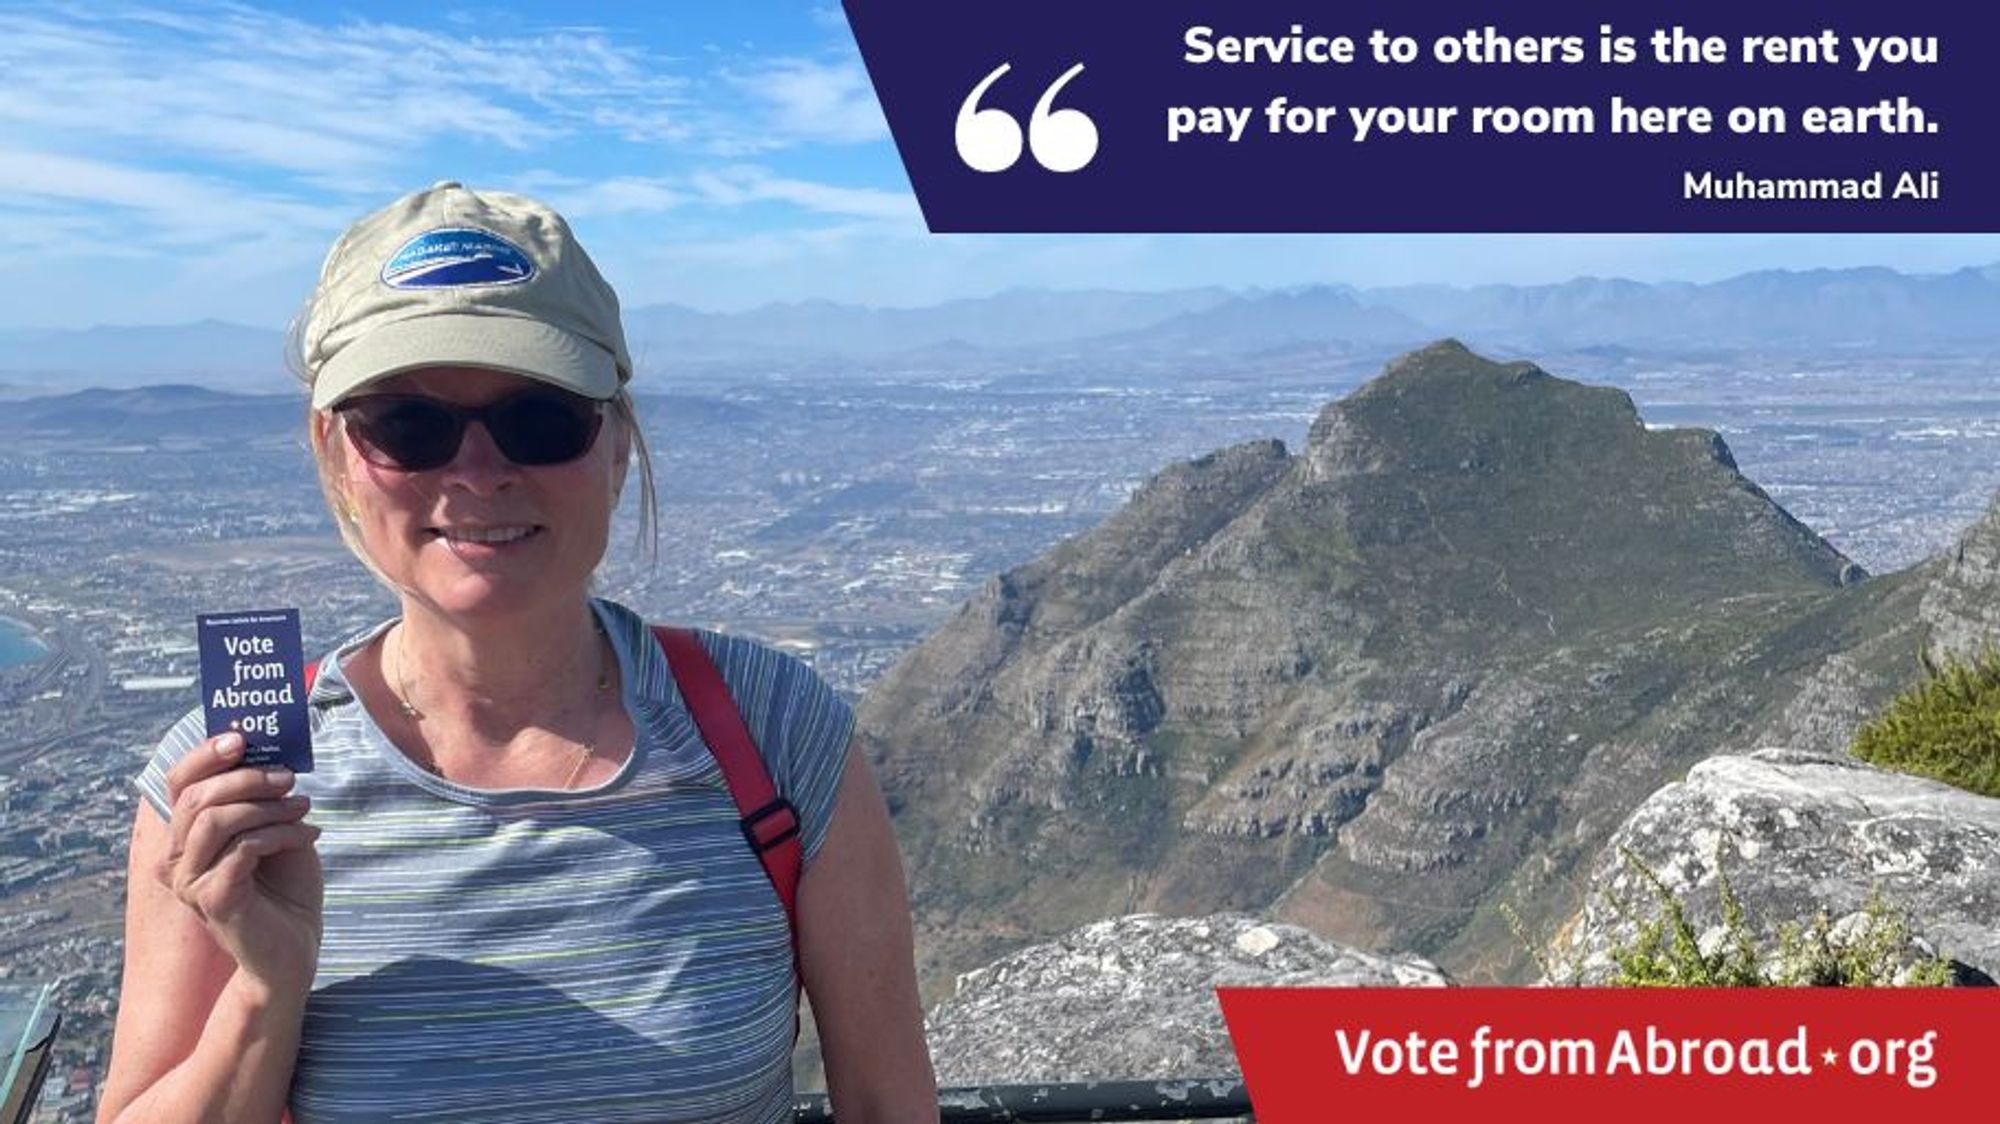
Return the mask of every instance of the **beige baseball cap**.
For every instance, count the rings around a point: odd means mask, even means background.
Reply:
[[[301,357],[315,408],[326,409],[378,379],[425,366],[464,366],[494,369],[541,380],[587,397],[608,400],[632,374],[616,296],[558,213],[534,199],[501,192],[476,192],[455,181],[445,181],[400,199],[355,223],[336,241],[323,266],[300,337]]]

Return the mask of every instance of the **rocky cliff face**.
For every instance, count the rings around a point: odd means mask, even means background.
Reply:
[[[861,726],[899,817],[932,984],[1027,941],[1128,911],[1268,911],[1360,947],[1413,949],[1468,977],[1519,979],[1529,968],[1493,907],[1502,900],[1549,924],[1573,911],[1585,866],[1627,811],[1693,762],[1774,722],[1828,657],[1855,642],[1853,605],[1887,595],[1740,475],[1714,433],[1647,430],[1622,392],[1565,382],[1525,363],[1493,364],[1448,341],[1409,355],[1321,416],[1298,456],[1272,441],[1244,445],[1166,470],[1106,524],[999,578],[901,663],[864,701]]]
[[[1928,630],[1925,641],[1930,656],[1936,660],[1969,658],[2000,643],[2000,498],[1980,521],[1962,535],[1953,549],[1934,563],[1938,573],[1925,592],[1918,615]]]
[[[1376,956],[1336,945],[1299,928],[1239,914],[1180,919],[1141,915],[1102,920],[959,977],[956,993],[931,1011],[926,1031],[941,1086],[1074,1081],[1210,1078],[1241,1074],[1213,990],[1220,986],[1448,986],[1451,981],[1431,963],[1410,956]]]
[[[1871,893],[1909,917],[1912,930],[1934,953],[2000,978],[2000,800],[1974,795],[1931,780],[1876,769],[1850,758],[1785,749],[1763,749],[1747,755],[1720,755],[1694,766],[1685,781],[1666,786],[1642,804],[1613,836],[1592,877],[1593,894],[1572,928],[1552,952],[1555,963],[1574,966],[1586,981],[1601,980],[1613,968],[1605,950],[1632,941],[1638,922],[1659,912],[1641,876],[1624,862],[1619,848],[1628,849],[1682,900],[1697,931],[1717,940],[1721,931],[1719,878],[1725,876],[1766,948],[1780,923],[1808,920],[1823,908],[1834,918],[1836,934],[1862,920]],[[1631,916],[1621,917],[1613,903],[1623,901]]]
[[[1980,520],[1962,534],[1953,548],[1906,571],[1876,579],[1831,602],[1805,628],[1839,634],[1838,650],[1803,680],[1795,697],[1743,745],[1781,745],[1823,753],[1845,754],[1857,728],[1901,690],[1920,678],[1923,661],[1965,660],[2000,644],[2000,499]]]

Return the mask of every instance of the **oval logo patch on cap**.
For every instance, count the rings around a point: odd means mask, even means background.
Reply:
[[[460,227],[430,230],[407,241],[383,266],[380,279],[389,286],[401,289],[441,288],[522,284],[537,273],[534,262],[518,246],[484,229]]]

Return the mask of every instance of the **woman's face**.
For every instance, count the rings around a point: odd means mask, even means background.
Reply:
[[[461,618],[527,616],[582,599],[606,548],[612,512],[624,477],[630,437],[614,416],[606,419],[589,451],[571,463],[523,467],[507,460],[481,422],[468,423],[455,458],[440,468],[414,472],[382,467],[362,458],[350,436],[329,443],[326,454],[336,460],[340,487],[367,555],[405,597],[444,615]],[[522,377],[478,368],[430,368],[382,379],[365,393],[420,394],[466,406],[481,406],[519,390],[544,385]]]

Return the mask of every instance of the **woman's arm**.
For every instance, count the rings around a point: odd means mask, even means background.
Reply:
[[[312,827],[300,821],[305,806],[282,799],[292,780],[254,769],[232,770],[241,747],[222,754],[211,741],[196,747],[168,776],[175,820],[170,826],[144,801],[137,810],[128,862],[125,962],[111,1064],[99,1103],[99,1121],[276,1123],[284,1111],[317,944],[320,880]]]
[[[801,881],[799,896],[799,939],[802,975],[820,1036],[829,1095],[836,1118],[844,1124],[898,1124],[939,1119],[935,1082],[925,1041],[915,975],[911,918],[902,866],[882,796],[857,742],[850,748],[828,833]]]

